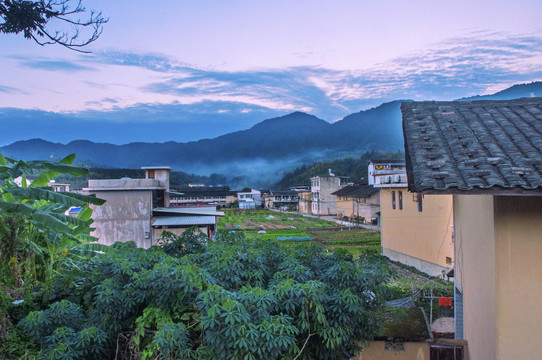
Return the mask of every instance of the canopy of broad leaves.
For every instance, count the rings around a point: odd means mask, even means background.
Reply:
[[[373,337],[380,324],[384,285],[388,275],[387,268],[378,259],[369,257],[354,259],[347,253],[325,254],[316,246],[285,246],[273,241],[248,241],[239,233],[218,233],[212,241],[194,230],[185,232],[181,237],[171,236],[167,245],[146,250],[136,248],[134,243],[116,243],[107,253],[78,261],[64,268],[56,277],[51,291],[37,294],[35,298],[42,308],[32,312],[19,324],[41,347],[44,356],[54,358],[60,354],[65,358],[86,359],[348,359]]]

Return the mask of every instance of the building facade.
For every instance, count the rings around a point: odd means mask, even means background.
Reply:
[[[334,176],[319,176],[311,178],[311,213],[314,215],[324,216],[331,215],[337,215],[337,196],[332,194],[336,191],[347,185],[347,177]]]
[[[127,178],[108,180],[89,180],[88,187],[84,189],[86,194],[93,194],[107,202],[100,206],[91,205],[93,212],[92,218],[95,229],[92,235],[98,238],[100,244],[111,245],[116,242],[134,241],[138,247],[147,248],[158,243],[165,228],[182,230],[175,230],[177,234],[192,226],[198,227],[209,235],[216,229],[216,217],[224,214],[217,213],[215,206],[212,212],[202,212],[196,209],[184,209],[174,212],[170,206],[169,175],[170,167],[142,167],[145,171],[145,179],[135,179]]]
[[[385,160],[374,160],[369,163],[370,178],[373,186],[380,189],[381,236],[382,254],[393,260],[413,267],[432,276],[442,276],[450,271],[453,267],[454,252],[453,241],[453,204],[451,196],[443,196],[427,195],[409,192],[405,162],[394,160],[388,164]]]
[[[273,209],[279,209],[283,211],[298,211],[298,193],[295,191],[289,190],[291,191],[271,191],[263,196],[263,200],[266,208]]]
[[[347,217],[353,221],[376,222],[377,218],[377,214],[380,210],[380,198],[379,189],[367,184],[359,184],[355,185],[349,185],[333,193],[333,195],[337,195],[337,210],[338,214],[342,214],[343,217]]]
[[[262,196],[261,191],[252,189],[248,192],[238,192],[237,197],[240,210],[241,209],[254,209],[262,207]]]
[[[193,186],[195,187],[190,187],[178,189],[171,193],[171,205],[176,206],[184,206],[203,205],[207,204],[214,205],[218,207],[231,207],[237,200],[237,192],[230,190],[230,188],[226,186],[216,187],[205,187]]]

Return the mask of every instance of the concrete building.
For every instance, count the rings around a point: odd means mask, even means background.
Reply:
[[[432,196],[453,196],[454,214],[455,264],[455,336],[468,342],[467,356],[471,360],[494,359],[539,359],[542,352],[542,314],[540,310],[542,262],[542,213],[542,97],[503,101],[442,102],[415,102],[402,104],[403,126],[410,191],[425,194],[444,194]]]
[[[175,206],[189,206],[209,204],[215,205],[218,207],[231,207],[237,200],[237,192],[230,190],[230,188],[226,186],[214,187],[193,186],[191,187],[178,189],[171,193],[171,198],[170,203]]]
[[[266,208],[275,209],[279,209],[285,211],[298,211],[298,192],[290,190],[290,191],[272,191],[262,197]]]
[[[347,185],[347,177],[336,176],[330,172],[329,170],[330,176],[319,176],[311,178],[311,213],[314,215],[337,215],[337,196],[331,194]]]
[[[367,222],[376,222],[377,218],[377,214],[380,210],[380,198],[379,189],[367,184],[352,184],[354,185],[349,185],[331,194],[337,197],[337,212],[355,221],[363,218]]]
[[[407,182],[406,176],[405,161],[403,160],[370,160],[368,167],[368,184],[377,187],[384,187],[388,188],[395,187],[404,187]]]
[[[407,186],[407,177],[405,161],[392,160],[389,164],[384,160],[372,160],[369,164],[370,181],[374,187],[380,189],[380,199],[382,254],[393,260],[416,268],[421,271],[434,276],[441,276],[453,269],[453,260],[454,254],[452,237],[453,209],[451,196],[443,196],[427,195],[409,192]]]
[[[304,214],[311,214],[312,212],[312,193],[309,186],[309,189],[307,190],[302,191],[298,192],[298,209],[299,213]]]
[[[145,171],[145,179],[135,179],[127,178],[108,180],[89,180],[88,187],[83,190],[88,194],[93,194],[97,197],[106,200],[105,204],[98,206],[92,206],[95,231],[91,234],[98,238],[100,243],[110,245],[116,242],[134,241],[138,247],[147,248],[157,243],[164,228],[175,228],[184,229],[191,226],[203,225],[206,234],[211,234],[216,228],[216,216],[220,216],[221,213],[209,213],[202,215],[200,211],[187,209],[172,214],[169,210],[170,202],[169,179],[170,167],[142,167]],[[213,224],[207,216],[214,216]],[[189,220],[181,219],[189,216],[193,217]],[[168,217],[167,222],[165,219],[157,220],[164,217]]]
[[[262,207],[262,196],[261,191],[252,189],[248,192],[238,192],[237,195],[238,203],[240,209],[253,209]]]

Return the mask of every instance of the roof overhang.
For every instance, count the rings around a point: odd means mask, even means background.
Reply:
[[[152,226],[189,226],[210,225],[214,225],[216,222],[216,216],[171,216],[169,217],[159,217],[155,218],[152,222]]]
[[[192,215],[201,216],[224,216],[224,212],[216,211],[214,207],[210,207],[206,208],[205,207],[197,208],[165,208],[162,207],[153,209],[153,212],[157,212],[177,215],[184,216]]]

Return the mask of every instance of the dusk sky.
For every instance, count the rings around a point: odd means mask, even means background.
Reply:
[[[92,54],[80,54],[58,46],[42,47],[18,35],[0,35],[0,120],[4,126],[0,139],[0,145],[35,137],[61,142],[80,139],[121,144],[134,141],[189,141],[247,128],[262,120],[296,111],[305,111],[332,123],[350,114],[396,99],[448,100],[500,91],[514,84],[542,80],[542,1],[412,1],[334,1],[312,0],[237,1],[201,0],[195,1],[85,0],[86,9],[97,9],[110,19],[98,40],[87,48]],[[120,134],[107,124],[126,126]],[[154,126],[159,132],[147,131]],[[52,131],[61,127],[66,131]]]

